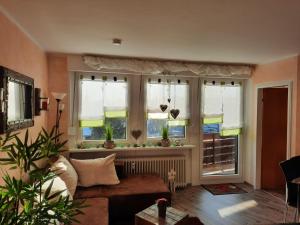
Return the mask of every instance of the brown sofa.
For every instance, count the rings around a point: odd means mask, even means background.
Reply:
[[[108,210],[108,199],[106,198],[87,198],[89,199],[85,199],[85,204],[89,206],[87,207],[82,209],[82,210],[84,214],[77,215],[76,218],[79,222],[80,223],[75,223],[73,224],[80,225],[78,224],[85,225],[107,225],[109,224],[109,220],[108,215],[109,217]]]
[[[120,184],[104,186],[100,185],[86,188],[80,187],[77,188],[74,198],[77,199],[85,199],[89,207],[85,209],[85,215],[81,215],[79,219],[83,225],[105,225],[109,223],[110,225],[115,224],[125,224],[124,221],[129,222],[126,224],[132,224],[134,220],[134,215],[138,212],[146,208],[155,203],[155,200],[159,198],[166,198],[171,204],[171,194],[161,178],[157,175],[151,174],[145,175],[130,175],[124,178],[120,179]]]

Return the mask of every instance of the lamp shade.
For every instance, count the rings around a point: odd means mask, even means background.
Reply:
[[[66,95],[66,93],[64,93],[52,92],[53,97],[57,100],[62,100]]]

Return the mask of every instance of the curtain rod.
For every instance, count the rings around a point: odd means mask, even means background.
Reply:
[[[231,76],[210,75],[195,75],[177,74],[165,74],[167,75],[161,74],[156,74],[158,75],[142,73],[126,72],[118,72],[100,71],[94,70],[96,71],[87,71],[73,70],[69,70],[69,72],[76,73],[92,73],[101,75],[102,74],[119,75],[139,76],[143,76],[160,77],[180,77],[193,78],[197,78],[218,79],[216,78],[224,79],[228,78],[229,79],[238,79],[245,80],[251,78],[249,77]]]

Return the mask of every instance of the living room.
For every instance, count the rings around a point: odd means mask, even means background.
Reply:
[[[299,1],[270,0],[243,2],[235,0],[223,1],[149,1],[74,1],[0,0],[0,116],[1,146],[0,154],[1,174],[0,179],[1,191],[0,224],[77,224],[98,224],[109,225],[126,224],[275,224],[299,221],[298,215],[300,194],[298,190],[300,171],[295,160],[300,153],[300,92],[298,88],[300,73],[300,5]],[[287,162],[295,162],[290,172],[284,171]],[[30,188],[39,186],[46,190],[28,193]],[[166,216],[158,216],[161,203],[165,209]],[[12,192],[14,182],[19,182],[19,192]]]

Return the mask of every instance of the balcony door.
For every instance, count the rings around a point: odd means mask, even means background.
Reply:
[[[222,177],[231,176],[235,176],[239,174],[239,142],[242,129],[242,86],[240,82],[228,80],[212,80],[203,82],[202,95],[202,148],[201,161],[202,159],[201,178],[221,176]]]

